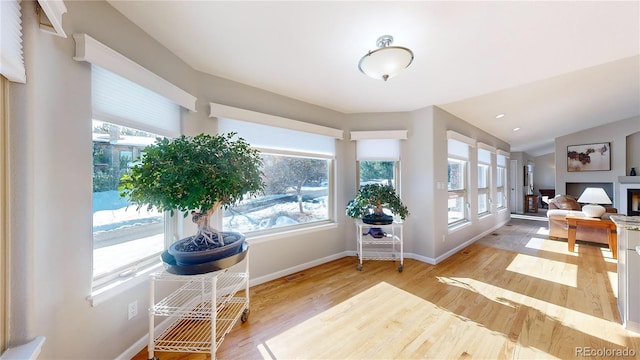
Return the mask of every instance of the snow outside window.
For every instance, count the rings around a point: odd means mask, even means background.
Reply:
[[[157,137],[173,137],[180,132],[180,107],[169,99],[97,65],[92,65],[92,96],[93,216],[93,275],[92,294],[110,284],[126,278],[160,263],[159,257],[173,237],[166,236],[167,216],[156,209],[130,204],[127,198],[121,198],[118,189],[120,179],[144,153],[145,147],[156,142]]]
[[[155,142],[158,135],[110,123],[93,120],[93,145],[93,266],[94,288],[111,280],[158,262],[159,254],[165,249],[164,222],[164,215],[155,208],[149,209],[145,206],[138,208],[134,205],[129,204],[126,198],[121,198],[118,189],[120,177],[134,165],[134,160],[141,156],[145,147]]]
[[[334,195],[333,175],[335,147],[335,139],[331,137],[278,127],[231,119],[219,119],[218,128],[219,133],[235,132],[260,151],[263,161],[262,170],[266,187],[263,195],[256,198],[248,198],[235,205],[223,210],[222,227],[225,231],[236,231],[251,235],[275,233],[327,223],[333,219],[332,207]]]

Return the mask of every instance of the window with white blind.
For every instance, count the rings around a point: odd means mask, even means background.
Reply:
[[[16,0],[2,0],[0,3],[0,43],[2,44],[0,54],[0,73],[10,81],[22,83],[26,83],[26,75],[23,54],[22,37],[21,8],[20,1]]]
[[[334,181],[335,138],[318,134],[234,119],[218,118],[218,133],[233,132],[261,151],[263,163],[262,170],[266,187],[263,195],[256,198],[248,198],[224,210],[222,216],[222,229],[230,231],[237,231],[247,234],[266,234],[313,226],[333,221]]]
[[[392,186],[397,190],[400,161],[399,143],[399,139],[363,139],[357,141],[356,151],[357,157],[357,180],[359,189],[364,185],[374,183]]]
[[[506,164],[507,166],[508,153],[498,150],[498,153],[496,157],[496,208],[499,210],[507,208],[507,190],[506,192],[507,177]]]
[[[451,131],[447,131],[448,141],[448,145],[447,149],[448,155],[448,225],[450,228],[460,225],[469,221],[469,177],[469,161],[471,146],[475,145],[475,141],[465,136]]]
[[[356,154],[357,184],[359,188],[367,184],[378,184],[389,185],[395,188],[396,192],[400,193],[399,185],[400,169],[400,140],[407,138],[407,130],[395,130],[391,131],[351,131],[351,140],[356,140]]]
[[[93,271],[92,294],[87,298],[94,306],[114,295],[113,289],[125,289],[118,284],[134,284],[142,280],[144,273],[160,263],[159,255],[175,237],[174,224],[167,215],[146,207],[129,204],[126,198],[120,198],[118,188],[120,178],[144,153],[144,148],[155,142],[156,137],[174,137],[181,133],[181,107],[194,111],[197,98],[155,74],[86,34],[72,34],[76,44],[74,60],[91,63],[93,190]]]
[[[478,215],[482,216],[490,214],[492,210],[491,185],[492,157],[492,151],[493,149],[483,144],[478,143],[478,166],[478,180],[477,184],[478,200]]]
[[[166,239],[171,239],[165,232],[167,216],[155,208],[147,209],[147,206],[131,205],[126,198],[121,198],[118,190],[119,180],[134,164],[137,159],[144,155],[144,147],[155,143],[157,137],[174,137],[180,133],[180,109],[178,105],[150,90],[96,65],[92,65],[92,100],[93,118],[92,122],[93,162],[93,265],[94,289],[121,277],[158,263],[159,255],[168,245]]]

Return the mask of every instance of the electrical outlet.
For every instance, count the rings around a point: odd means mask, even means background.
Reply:
[[[128,318],[129,320],[136,316],[138,312],[138,305],[137,300],[134,301],[128,304]]]

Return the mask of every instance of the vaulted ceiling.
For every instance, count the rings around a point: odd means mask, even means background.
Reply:
[[[535,156],[553,151],[553,138],[592,127],[640,115],[640,2],[586,1],[582,2],[546,1],[435,1],[413,2],[385,1],[282,1],[108,1],[125,16],[197,70],[345,113],[411,111],[434,104],[511,144],[513,151],[523,151]],[[394,36],[394,45],[409,47],[415,54],[414,64],[387,82],[369,78],[358,71],[358,61],[368,51],[376,48],[376,38],[386,34]]]

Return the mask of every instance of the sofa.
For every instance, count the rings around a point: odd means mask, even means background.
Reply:
[[[557,195],[549,201],[549,207],[547,211],[549,234],[549,239],[568,238],[568,226],[565,218],[569,214],[582,217],[586,216],[581,211],[581,206],[573,196],[569,195]],[[578,226],[576,230],[576,240],[580,240],[595,243],[608,245],[608,238],[609,234],[607,229],[593,228],[589,228]],[[612,215],[617,213],[617,209],[609,207],[601,218],[607,219]]]

